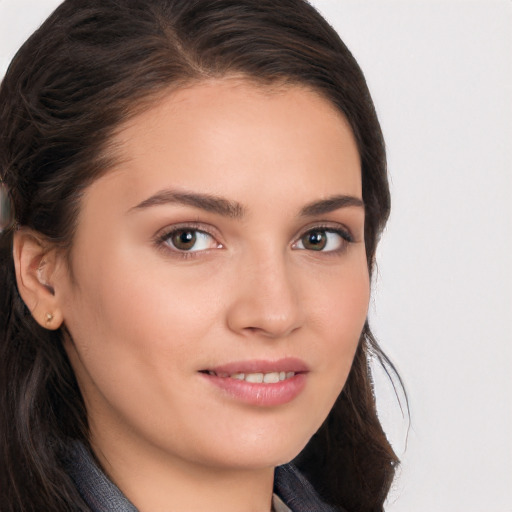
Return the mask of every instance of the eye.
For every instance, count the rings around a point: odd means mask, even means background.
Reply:
[[[161,237],[161,241],[172,249],[181,252],[197,252],[212,249],[220,248],[221,244],[216,241],[213,236],[206,232],[197,229],[189,228],[180,228],[168,232]]]
[[[316,228],[305,232],[294,245],[293,248],[320,252],[334,252],[342,250],[348,242],[352,242],[352,238],[349,233],[339,230],[320,228]]]

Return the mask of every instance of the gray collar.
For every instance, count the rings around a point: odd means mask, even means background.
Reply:
[[[80,495],[93,512],[138,512],[137,508],[126,498],[115,484],[111,482],[99,467],[86,447],[81,442],[74,442],[70,447],[69,456],[66,462],[66,470],[74,482]],[[310,484],[293,464],[286,464],[275,469],[275,476],[274,491],[292,512],[336,512],[336,509],[323,502]]]

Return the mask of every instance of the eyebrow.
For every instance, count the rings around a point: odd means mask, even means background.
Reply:
[[[303,217],[308,217],[326,214],[342,208],[353,207],[364,208],[364,202],[358,197],[347,195],[336,195],[325,199],[310,203],[302,208],[299,215]]]
[[[169,204],[178,204],[190,206],[227,217],[238,219],[244,218],[246,210],[240,203],[223,198],[215,195],[173,191],[175,190],[161,190],[129,210],[130,211],[147,209],[151,207]],[[304,206],[298,214],[302,217],[308,217],[325,214],[335,211],[342,208],[353,207],[364,208],[364,202],[358,197],[347,195],[337,195],[321,200],[312,202]]]
[[[245,213],[245,209],[240,203],[220,197],[214,195],[173,191],[174,190],[161,190],[129,210],[131,211],[145,209],[150,207],[168,204],[178,204],[190,206],[227,217],[239,219],[243,217]]]

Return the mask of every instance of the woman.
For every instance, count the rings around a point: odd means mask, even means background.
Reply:
[[[4,230],[1,241],[1,395],[3,484],[0,493],[1,511],[128,510],[152,511],[241,510],[381,510],[398,462],[378,421],[367,359],[373,354],[386,361],[366,323],[370,280],[377,240],[390,211],[382,135],[362,73],[339,37],[310,5],[300,0],[66,0],[15,56],[0,89],[0,170],[15,213],[15,226]]]

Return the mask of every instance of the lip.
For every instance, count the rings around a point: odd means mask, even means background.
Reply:
[[[212,368],[206,368],[204,369],[218,373],[226,373],[230,375],[238,372],[245,373],[259,373],[280,372],[282,371],[287,372],[304,373],[309,371],[309,369],[303,361],[297,358],[288,357],[273,361],[265,360],[255,360],[231,362],[226,364],[217,366]]]
[[[239,361],[205,369],[200,372],[201,377],[214,386],[218,388],[235,400],[251,405],[266,407],[282,405],[290,402],[298,396],[305,387],[309,369],[304,362],[296,358],[286,358],[274,361],[262,360]],[[294,376],[275,383],[252,383],[221,375],[232,375],[236,373],[270,373],[273,372],[295,372]],[[213,372],[213,375],[206,372]]]

